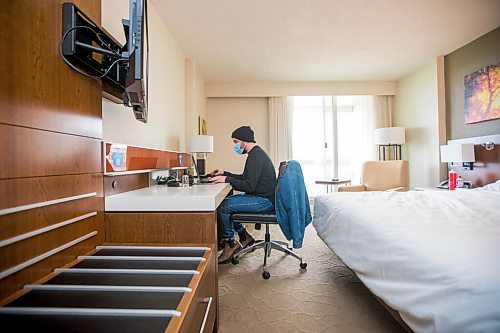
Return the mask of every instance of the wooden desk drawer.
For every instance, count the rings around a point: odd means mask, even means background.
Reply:
[[[215,252],[211,249],[204,272],[195,286],[193,298],[186,308],[186,303],[179,305],[178,311],[185,312],[181,319],[181,323],[177,325],[173,319],[170,326],[167,328],[167,332],[177,332],[177,327],[179,327],[178,332],[185,333],[204,332],[212,332],[216,320],[218,301],[217,303],[216,279]]]
[[[26,330],[31,330],[39,325],[41,330],[60,332],[67,331],[69,323],[89,328],[96,324],[95,332],[113,332],[132,331],[134,326],[138,332],[212,332],[217,314],[216,255],[212,248],[198,247],[163,247],[141,246],[134,247],[124,246],[98,246],[95,253],[81,257],[69,268],[58,269],[55,277],[41,285],[28,286],[25,293],[0,309],[0,320],[5,320]],[[172,269],[172,265],[178,265],[181,260],[200,262],[194,269],[182,271]],[[154,326],[138,329],[150,317],[157,322]],[[126,318],[131,316],[140,321],[138,325],[128,326]],[[115,261],[123,263],[127,267],[116,267]],[[40,316],[44,317],[46,322],[38,320]],[[180,258],[179,253],[186,255],[184,259]],[[117,327],[118,322],[127,327]],[[158,269],[158,263],[166,266]],[[99,263],[100,267],[95,267],[95,262]],[[146,267],[136,267],[140,264]]]

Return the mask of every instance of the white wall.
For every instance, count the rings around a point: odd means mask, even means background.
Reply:
[[[268,151],[269,143],[268,110],[268,98],[207,98],[207,105],[208,116],[207,121],[207,133],[214,136],[214,153],[208,154],[207,161],[207,173],[216,168],[220,168],[235,173],[242,173],[247,155],[237,155],[233,150],[233,143],[231,139],[231,133],[237,128],[244,125],[249,125],[254,130],[256,141],[264,150]]]
[[[393,126],[406,127],[406,143],[403,147],[403,158],[409,161],[410,188],[435,186],[440,179],[439,140],[438,81],[438,61],[433,61],[410,74],[396,83],[395,110],[393,117]]]
[[[171,150],[184,150],[185,144],[185,57],[161,20],[152,2],[148,2],[149,30],[149,85],[148,108],[148,123],[144,124],[135,119],[131,108],[103,99],[103,141],[122,143],[152,148]],[[102,8],[102,26],[121,42],[124,42],[123,30],[120,19],[129,17],[128,0],[103,0],[101,4]]]
[[[199,69],[194,60],[190,59],[186,59],[186,112],[185,116],[186,128],[186,137],[199,134],[199,117],[201,117],[205,120],[207,120],[207,105],[204,79],[203,74]]]

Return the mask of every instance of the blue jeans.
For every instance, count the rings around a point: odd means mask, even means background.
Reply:
[[[234,240],[235,232],[241,232],[244,228],[243,224],[234,222],[231,221],[231,213],[259,213],[273,210],[273,206],[270,200],[265,198],[242,193],[240,194],[230,196],[224,199],[217,209],[217,217],[218,233],[220,238],[228,241]]]

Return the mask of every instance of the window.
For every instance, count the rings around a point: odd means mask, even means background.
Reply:
[[[292,158],[300,162],[303,170],[305,182],[310,196],[326,193],[326,186],[314,184],[316,180],[331,180],[332,178],[349,179],[354,183],[359,182],[361,164],[365,159],[365,150],[363,146],[364,120],[364,109],[366,109],[365,96],[295,96],[293,100],[293,119]]]

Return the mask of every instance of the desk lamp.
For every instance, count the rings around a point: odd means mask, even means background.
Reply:
[[[192,153],[192,157],[196,172],[198,177],[198,181],[200,182],[200,175],[205,173],[205,163],[206,153],[213,153],[213,136],[207,135],[194,135],[189,138],[188,145],[188,151]],[[194,154],[196,154],[196,161],[194,155]]]

